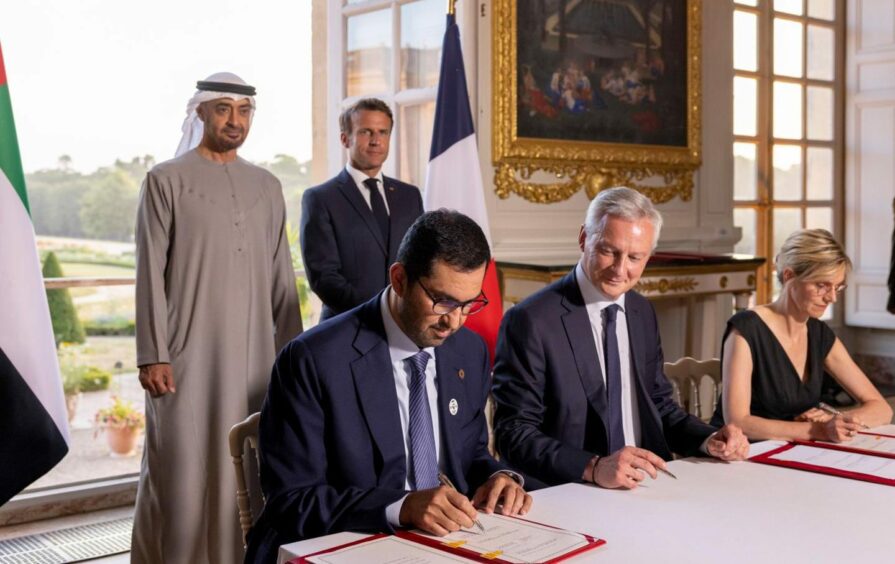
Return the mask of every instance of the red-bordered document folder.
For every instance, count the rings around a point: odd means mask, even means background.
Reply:
[[[450,554],[456,557],[460,557],[466,561],[503,564],[510,564],[509,560],[500,559],[500,554],[488,553],[480,553],[463,546],[464,543],[455,543],[442,541],[437,538],[410,531],[397,531],[394,536],[402,540]],[[390,535],[376,534],[353,542],[347,543],[290,560],[288,564],[308,564],[315,557],[354,547],[375,541],[387,539]],[[549,559],[539,561],[545,564],[558,563],[574,556],[606,544],[605,540],[596,538],[582,533],[575,533],[583,538],[585,544],[565,553],[559,554]],[[558,528],[522,519],[518,520],[551,529],[562,530]],[[362,554],[358,554],[359,559]]]
[[[889,460],[895,457],[881,456],[873,451],[866,451],[854,452],[856,449],[848,449],[825,443],[800,441],[792,442],[748,459],[753,462],[808,471],[891,486],[895,486],[895,479],[859,472],[790,460],[780,460],[777,456],[799,446],[829,450],[840,451]],[[829,448],[833,446],[839,448]]]
[[[794,443],[812,446],[819,446],[830,449],[860,454],[864,454],[881,457],[895,459],[895,452],[888,452],[855,447],[850,445],[850,443],[834,443],[811,441],[805,441],[795,440]],[[880,439],[885,439],[895,441],[895,435],[862,431],[857,434],[866,437],[872,437]]]

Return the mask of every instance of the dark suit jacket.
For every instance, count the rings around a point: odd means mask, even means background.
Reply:
[[[321,185],[306,190],[302,196],[301,245],[302,256],[310,287],[324,303],[321,319],[326,319],[361,304],[382,290],[388,284],[388,268],[395,260],[400,242],[409,227],[423,211],[422,199],[418,188],[391,178],[383,177],[387,205],[389,210],[390,228],[389,241],[385,241],[371,211],[348,172],[344,168],[336,177]]]
[[[403,437],[391,362],[378,297],[300,335],[282,350],[277,359],[261,414],[259,444],[262,486],[267,501],[264,511],[251,531],[246,562],[274,562],[280,544],[341,531],[391,532],[384,510],[405,495],[406,464]],[[441,445],[440,451],[445,472],[460,492],[470,495],[496,471],[506,467],[490,457],[484,407],[490,384],[489,356],[482,338],[463,328],[435,349]],[[447,406],[453,398],[459,403],[456,415],[451,415]]]
[[[594,454],[607,455],[608,436],[604,422],[607,416],[606,392],[587,312],[574,271],[507,311],[502,322],[497,345],[493,393],[497,408],[495,419],[496,446],[507,462],[549,484],[579,481],[588,462]],[[672,389],[663,371],[663,356],[655,313],[651,304],[635,291],[626,293],[626,310],[641,427],[641,446],[668,460],[672,450],[685,455],[697,454],[702,443],[715,429],[683,411],[672,399]],[[590,439],[592,452],[586,449],[586,435]]]

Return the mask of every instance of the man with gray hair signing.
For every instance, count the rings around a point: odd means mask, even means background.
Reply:
[[[633,489],[648,476],[655,479],[675,452],[688,456],[701,453],[725,460],[742,460],[748,455],[748,443],[738,426],[728,425],[718,430],[687,414],[672,398],[672,388],[663,372],[663,356],[655,312],[650,302],[632,289],[638,282],[659,238],[663,219],[647,198],[632,189],[620,187],[603,191],[591,202],[578,241],[583,256],[572,272],[509,310],[504,316],[497,344],[493,392],[496,403],[495,428],[496,446],[504,458],[515,467],[547,483],[588,482],[607,488]]]
[[[146,391],[147,432],[136,506],[131,558],[136,563],[233,562],[241,560],[243,546],[235,497],[236,485],[226,436],[231,426],[261,408],[271,366],[279,348],[301,332],[300,311],[286,229],[285,206],[280,183],[270,173],[236,156],[247,136],[253,116],[255,89],[231,73],[217,73],[196,84],[198,89],[188,105],[183,138],[174,159],[159,164],[149,172],[141,190],[136,227],[137,276],[136,285],[137,362],[140,382]]]

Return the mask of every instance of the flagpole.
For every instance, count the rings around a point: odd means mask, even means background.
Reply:
[[[448,0],[448,5],[447,14],[450,15],[455,15],[456,9],[456,0]]]

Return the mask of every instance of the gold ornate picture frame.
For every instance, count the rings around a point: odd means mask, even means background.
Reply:
[[[602,189],[622,184],[639,190],[659,204],[677,196],[689,201],[693,192],[693,174],[701,163],[701,0],[494,0],[492,17],[493,69],[493,163],[495,167],[495,192],[503,199],[514,193],[533,203],[551,203],[565,200],[583,188],[591,199]],[[555,176],[556,182],[534,182],[530,179],[539,170]]]

